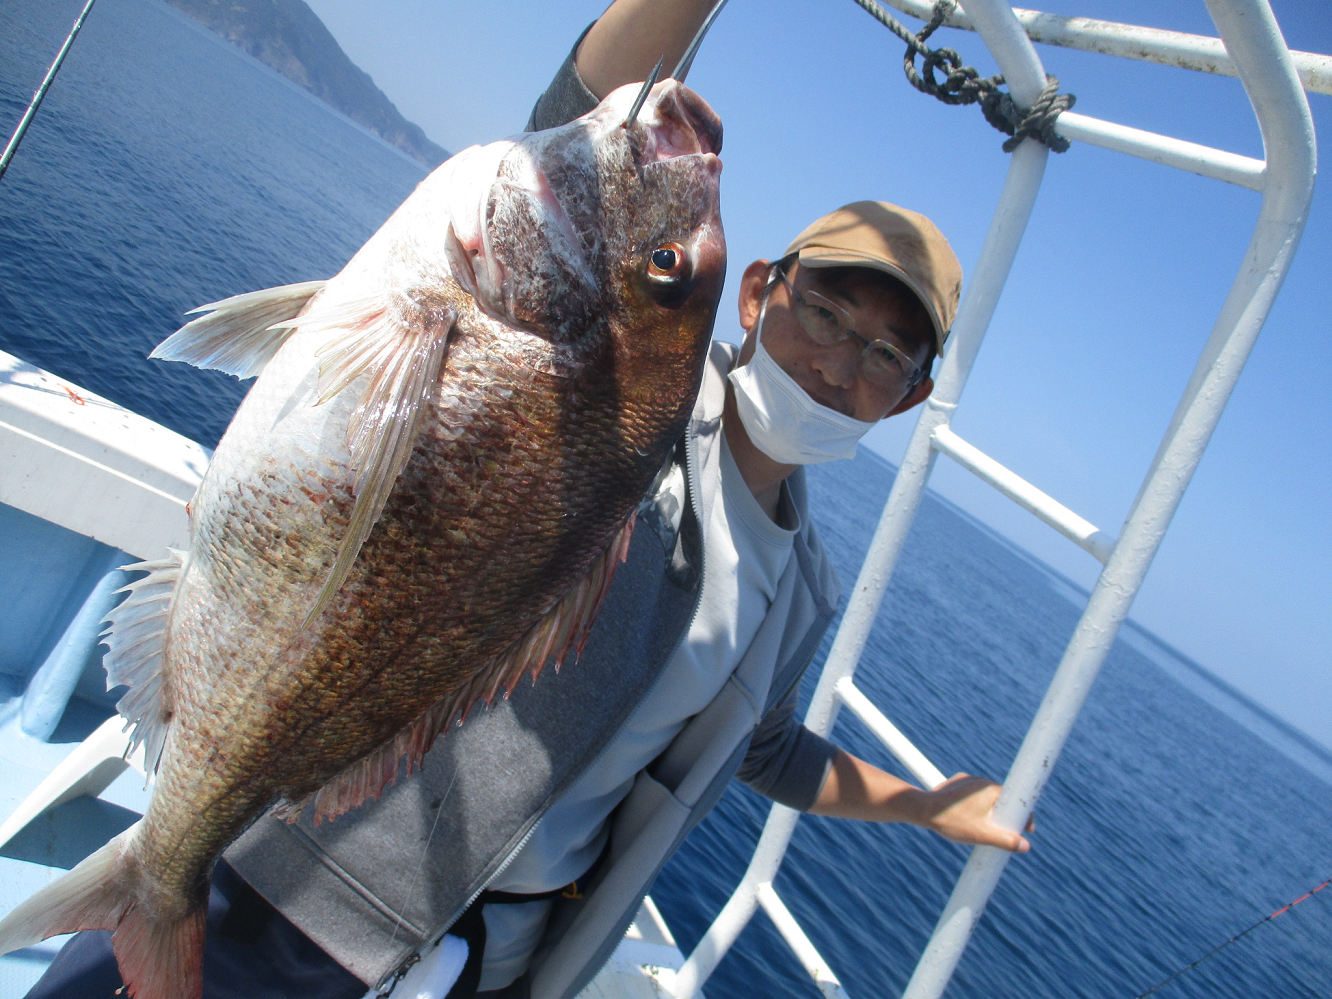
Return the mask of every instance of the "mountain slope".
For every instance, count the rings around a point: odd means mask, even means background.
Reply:
[[[353,63],[315,13],[301,0],[166,0],[170,4],[212,30],[361,125],[424,164],[433,168],[450,154],[429,140],[419,126],[404,119],[390,100],[376,86],[370,76]]]

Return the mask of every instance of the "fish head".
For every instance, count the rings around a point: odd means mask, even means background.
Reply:
[[[448,257],[452,274],[490,317],[558,343],[571,344],[607,336],[631,348],[650,353],[686,349],[692,358],[705,352],[725,276],[725,245],[719,210],[721,122],[704,100],[680,83],[670,80],[655,84],[633,122],[625,122],[640,88],[634,84],[611,92],[594,111],[563,126],[468,150],[450,186]]]
[[[682,351],[706,353],[725,275],[726,249],[720,214],[721,121],[702,98],[674,79],[655,84],[633,122],[624,123],[640,88],[634,84],[614,91],[590,117],[603,138],[598,151],[600,172],[604,178],[601,211],[622,222],[604,228],[600,250],[604,271],[604,300],[612,337],[627,354],[668,355]]]

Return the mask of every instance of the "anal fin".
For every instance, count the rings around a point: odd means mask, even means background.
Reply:
[[[440,734],[456,723],[461,723],[478,701],[490,702],[502,688],[507,698],[526,672],[536,680],[547,661],[554,660],[557,670],[571,651],[579,656],[609,588],[616,568],[627,556],[635,520],[632,512],[588,574],[550,607],[517,641],[479,670],[460,687],[439,700],[392,739],[344,771],[311,796],[279,805],[274,814],[290,823],[297,820],[305,807],[314,806],[316,826],[325,819],[334,819],[371,799],[378,800],[384,789],[395,783],[404,759],[408,776],[417,769]]]
[[[130,745],[131,751],[141,742],[145,747],[145,771],[150,775],[157,769],[170,724],[170,706],[164,681],[163,640],[168,621],[172,597],[188,558],[187,552],[169,549],[168,557],[161,560],[136,563],[121,567],[127,571],[145,571],[147,575],[130,583],[117,592],[126,592],[129,596],[107,614],[108,627],[102,639],[108,650],[104,658],[108,689],[125,684],[131,689],[117,703],[117,710],[134,729]]]

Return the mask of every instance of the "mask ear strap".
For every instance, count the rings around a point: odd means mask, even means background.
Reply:
[[[761,304],[759,314],[757,318],[755,331],[756,343],[756,347],[761,342],[762,330],[764,321],[766,314],[766,308],[769,296],[765,295]]]
[[[760,310],[756,323],[756,347],[761,340],[762,330],[771,291],[779,280],[779,276],[782,272],[779,264],[773,264],[770,269],[769,278],[763,289]]]

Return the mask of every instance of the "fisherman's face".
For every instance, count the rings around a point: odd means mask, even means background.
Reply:
[[[805,331],[793,312],[790,290],[780,280],[767,292],[768,302],[762,331],[764,346],[777,364],[819,404],[864,422],[874,422],[914,407],[928,396],[934,384],[928,376],[913,387],[905,383],[888,389],[869,383],[861,373],[860,358],[863,343],[853,338],[829,345],[816,344]],[[788,279],[802,294],[812,290],[837,304],[852,318],[852,329],[868,339],[882,339],[898,347],[922,369],[930,357],[933,329],[924,310],[909,308],[870,272],[859,268],[842,269],[837,281],[825,281],[818,268],[802,268],[797,262],[787,268]],[[743,276],[740,297],[740,321],[747,331],[739,361],[747,364],[754,354],[764,290],[772,274],[771,262],[762,259],[748,266]]]

